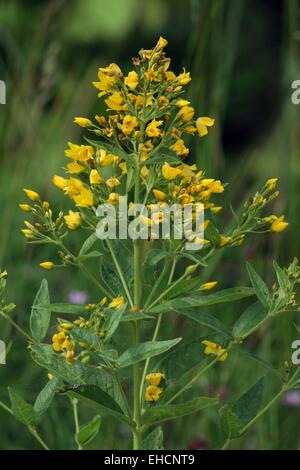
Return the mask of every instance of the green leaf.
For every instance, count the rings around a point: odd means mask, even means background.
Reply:
[[[204,267],[207,267],[208,265],[204,259],[197,253],[193,254],[186,251],[184,251],[179,253],[179,258],[186,258],[193,261],[193,262],[198,264]]]
[[[98,251],[94,250],[95,251],[92,251],[84,255],[81,255],[80,258],[81,261],[88,259],[98,258],[99,257],[103,255],[104,254]],[[77,259],[79,259],[78,257]]]
[[[117,402],[121,409],[123,410],[127,409],[116,379],[110,372],[103,368],[102,368],[76,361],[71,365],[67,363],[63,357],[53,351],[51,345],[42,344],[38,345],[34,345],[31,347],[33,360],[38,364],[55,375],[61,377],[66,382],[72,386],[89,385],[95,385],[100,388]]]
[[[235,301],[254,295],[254,289],[247,287],[238,287],[236,288],[231,288],[222,290],[213,294],[194,294],[189,297],[177,298],[168,302],[162,304],[151,309],[151,313],[159,313],[167,311],[174,310],[190,308],[204,306],[208,306],[227,302],[231,302]]]
[[[145,450],[164,450],[163,445],[163,432],[162,427],[158,426],[143,439],[142,444],[142,449]]]
[[[264,389],[266,382],[266,378],[262,377],[244,394],[240,397],[232,407],[232,411],[239,417],[242,428],[255,417],[259,411],[262,402]]]
[[[133,428],[135,425],[131,419],[128,416],[124,415],[121,409],[118,405],[111,397],[98,387],[92,386],[88,386],[86,387],[81,387],[74,391],[68,392],[69,396],[76,398],[82,402],[90,406],[94,409],[101,414],[111,416],[125,424],[126,424]]]
[[[271,301],[272,299],[267,286],[263,280],[249,263],[246,264],[246,265],[248,273],[256,295],[264,307],[268,307],[271,305]]]
[[[148,408],[145,412],[142,417],[143,424],[150,425],[168,420],[173,419],[187,415],[193,413],[211,406],[216,406],[219,402],[219,398],[198,397],[180,404],[160,405],[154,405]]]
[[[50,300],[47,280],[43,279],[32,306],[31,314],[30,319],[30,328],[32,336],[37,342],[41,342],[46,335],[48,330],[51,316],[50,304]],[[45,304],[42,306],[39,304]]]
[[[25,425],[29,427],[34,427],[35,421],[35,416],[33,407],[29,404],[19,395],[15,392],[12,388],[8,387],[8,390],[12,406],[12,411],[15,418],[19,421]]]
[[[76,440],[79,445],[83,447],[84,447],[89,443],[95,438],[99,431],[102,419],[101,416],[97,415],[88,423],[84,425],[82,425],[76,435]]]
[[[174,312],[181,314],[194,321],[201,325],[206,326],[228,338],[232,338],[232,335],[230,331],[222,322],[212,315],[203,312],[199,312],[196,310],[188,309],[190,310],[179,310],[179,309]]]
[[[219,411],[219,414],[221,422],[222,430],[223,428],[224,433],[228,439],[232,439],[238,437],[241,426],[241,423],[239,418],[237,414],[233,412],[229,405],[225,404]]]
[[[96,333],[90,329],[72,328],[72,329],[68,331],[68,332],[73,339],[78,342],[82,342],[85,343],[99,351],[100,349],[101,351],[101,344],[100,339]]]
[[[265,320],[268,316],[268,312],[262,305],[260,302],[256,302],[248,307],[236,322],[233,327],[233,336],[236,338],[245,338],[258,328]]]
[[[274,269],[275,269],[278,282],[278,283],[280,287],[283,291],[288,291],[290,288],[291,284],[288,276],[286,272],[279,266],[275,260],[273,262]]]
[[[280,372],[268,362],[256,355],[248,351],[241,348],[240,348],[238,352],[238,354],[240,354],[245,357],[250,359],[261,365],[263,367],[268,370],[282,382],[282,376]]]
[[[219,247],[221,238],[220,239],[220,234],[214,223],[210,220],[208,225],[205,230],[205,238],[211,242],[214,247]]]
[[[136,321],[147,320],[151,320],[155,319],[155,317],[150,315],[148,315],[141,313],[132,313],[134,314],[127,313],[126,315],[122,316],[121,321],[122,322]]]
[[[44,388],[41,390],[36,399],[34,405],[34,410],[37,423],[41,420],[44,414],[50,406],[55,395],[57,389],[61,383],[61,379],[57,377],[53,377],[52,379],[48,381]]]
[[[118,327],[122,317],[127,308],[127,303],[126,303],[119,308],[112,311],[110,309],[108,315],[108,320],[105,322],[104,327],[106,334],[104,342],[107,342],[111,337],[114,333]]]
[[[81,304],[77,304],[61,303],[46,304],[42,303],[43,304],[39,304],[34,308],[44,309],[51,312],[58,313],[62,313],[80,315],[87,313],[86,306]]]
[[[79,253],[78,258],[80,258],[88,253],[89,251],[99,238],[98,237],[96,232],[94,232],[86,239],[81,248]]]
[[[162,353],[167,351],[173,347],[180,342],[182,338],[177,338],[173,340],[161,341],[152,341],[141,343],[138,345],[130,348],[123,353],[119,358],[116,364],[116,367],[123,368],[146,359],[152,357],[156,356]]]

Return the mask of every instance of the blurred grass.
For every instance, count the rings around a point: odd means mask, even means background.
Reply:
[[[300,256],[299,232],[300,132],[299,107],[290,104],[291,82],[300,76],[299,15],[299,0],[269,2],[257,0],[189,0],[145,0],[112,0],[108,2],[92,0],[67,2],[62,0],[36,1],[0,0],[0,78],[7,83],[7,106],[0,106],[0,197],[1,219],[0,242],[0,266],[10,271],[8,297],[18,304],[15,320],[27,328],[30,305],[40,282],[41,274],[37,263],[54,256],[49,246],[41,249],[25,246],[20,230],[24,216],[18,209],[18,203],[23,200],[22,187],[30,187],[39,191],[56,211],[67,203],[52,185],[51,178],[64,163],[63,150],[68,140],[75,141],[81,137],[80,131],[71,124],[75,115],[94,115],[99,106],[90,82],[95,79],[98,65],[116,62],[126,69],[130,67],[129,58],[142,47],[151,47],[160,34],[169,40],[168,52],[173,59],[176,72],[184,65],[191,70],[193,79],[189,94],[199,114],[215,116],[217,124],[207,139],[199,140],[192,150],[192,158],[210,174],[230,183],[226,190],[226,202],[238,208],[242,199],[259,187],[266,178],[280,176],[281,196],[275,204],[275,213],[287,212],[291,227],[285,235],[252,240],[239,250],[227,252],[211,263],[205,277],[216,278],[221,286],[248,283],[244,267],[245,259],[250,259],[271,286],[273,278],[272,261],[274,257],[286,265],[294,255]],[[7,402],[6,385],[15,386],[30,401],[46,381],[45,374],[32,363],[23,340],[6,324],[0,321],[1,339],[13,342],[7,365],[0,369],[0,399]],[[295,412],[279,403],[247,436],[236,442],[236,448],[279,449],[298,448],[300,443],[299,426],[299,409]],[[201,415],[184,418],[185,434],[183,442],[182,421],[165,425],[166,448],[184,448],[195,438],[207,439],[209,448],[217,448],[223,441],[214,410]],[[278,367],[290,356],[290,344],[297,336],[290,317],[279,318],[271,328],[267,327],[247,343],[248,348]],[[233,354],[226,368],[218,366],[199,387],[203,392],[209,386],[218,389],[227,382],[230,400],[240,394],[266,371],[251,361]],[[41,431],[53,448],[72,448],[73,421],[65,397],[58,397],[54,408],[43,422]],[[38,448],[26,430],[0,409],[0,420],[7,425],[0,427],[0,449]],[[88,291],[91,297],[96,294],[84,279],[72,270],[47,274],[53,298],[62,301],[73,288]],[[129,441],[126,431],[113,422],[105,421],[101,434],[91,447],[98,448],[127,448]],[[176,320],[164,324],[161,335],[166,337],[184,329],[186,337],[201,336],[206,331],[196,332],[189,322]],[[229,326],[240,312],[228,308],[214,310]],[[82,422],[88,421],[89,410],[85,409],[79,411]],[[223,217],[224,231],[228,225],[230,213],[225,209]],[[273,393],[276,385],[272,380],[267,393]]]

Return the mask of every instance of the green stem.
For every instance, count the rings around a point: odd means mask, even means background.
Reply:
[[[145,380],[150,361],[150,358],[147,358],[144,368],[141,381],[140,390],[140,398],[142,402],[143,391],[143,387]],[[159,314],[157,320],[156,325],[153,335],[151,342],[152,341],[153,343],[156,339],[157,338],[161,323],[162,318],[162,314]]]
[[[140,386],[140,363],[133,364],[133,383],[134,405],[133,416],[136,426],[133,436],[133,450],[141,450],[141,415]],[[133,241],[134,255],[134,306],[138,312],[140,308],[141,288],[141,248],[140,239],[138,239]],[[136,159],[135,178],[135,190],[134,199],[135,203],[139,203],[140,191],[140,167],[138,155]],[[139,327],[138,322],[133,322],[133,345],[139,345]]]
[[[133,301],[127,284],[125,279],[121,268],[119,264],[113,249],[111,243],[109,239],[106,240],[106,241],[113,261],[115,265],[117,272],[121,281],[123,287],[125,291],[127,298],[130,303],[131,307],[133,307]]]
[[[50,450],[46,443],[44,441],[38,433],[36,429],[30,426],[27,426],[27,427],[29,431],[36,440],[40,443],[44,450]],[[1,401],[0,402],[0,407],[10,414],[10,415],[14,416],[14,415],[11,409]]]
[[[78,445],[78,450],[82,450],[82,446],[77,442],[77,434],[78,434],[80,429],[78,415],[78,399],[76,398],[71,398],[71,404],[72,402],[74,420],[75,428],[75,439]]]
[[[0,310],[0,315],[12,325],[19,333],[29,341],[32,343],[35,343],[35,340],[24,330],[13,320],[7,315],[5,315],[5,313],[1,311]]]

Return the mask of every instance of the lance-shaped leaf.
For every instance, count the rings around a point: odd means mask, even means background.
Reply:
[[[121,355],[116,363],[116,367],[123,368],[146,359],[152,357],[156,356],[167,351],[173,347],[180,342],[182,338],[177,338],[173,340],[161,341],[152,341],[141,343],[139,345],[132,347],[127,350]]]
[[[127,303],[126,303],[119,308],[114,310],[108,309],[107,320],[104,325],[104,329],[106,332],[105,340],[103,341],[107,342],[111,337],[117,329],[127,307]]]
[[[192,309],[180,310],[178,308],[175,312],[183,315],[197,323],[203,326],[205,326],[223,335],[227,338],[232,338],[232,335],[230,331],[222,322],[212,315]]]
[[[158,426],[145,437],[142,442],[142,446],[143,450],[163,450],[163,431],[161,427],[162,426]]]
[[[32,336],[38,343],[43,340],[47,333],[49,326],[51,314],[50,304],[50,300],[47,280],[43,279],[41,283],[40,287],[37,293],[32,307],[30,319],[30,328]],[[42,306],[39,304],[43,304]]]
[[[8,390],[12,406],[12,412],[16,419],[25,425],[30,428],[34,427],[35,421],[35,416],[33,406],[28,403],[17,393],[13,389],[9,387]]]
[[[237,437],[239,436],[239,432],[241,428],[241,423],[239,418],[237,414],[233,412],[233,411],[228,404],[226,404],[219,410],[219,414],[221,422],[221,425],[224,433],[228,439],[232,439]]]
[[[249,390],[240,397],[235,403],[232,407],[232,411],[239,417],[242,428],[248,423],[256,416],[260,409],[263,397],[263,394],[266,383],[266,378],[262,376],[255,384],[249,388]]]
[[[78,444],[82,447],[84,447],[94,439],[97,435],[99,431],[102,419],[101,416],[97,415],[90,422],[86,424],[81,426],[79,431],[76,434],[76,440]]]
[[[263,306],[260,302],[256,302],[248,307],[236,322],[233,327],[233,336],[236,338],[240,338],[242,339],[248,336],[254,331],[265,321],[268,316],[268,311]]]
[[[188,297],[177,298],[173,300],[164,303],[155,307],[151,308],[151,313],[161,313],[166,311],[175,310],[179,308],[180,310],[190,308],[213,305],[223,303],[236,301],[254,295],[254,291],[253,288],[245,287],[239,287],[235,288],[231,288],[222,290],[213,294],[206,295],[203,293],[199,294],[195,294]]]
[[[70,396],[76,398],[82,402],[90,406],[96,411],[103,415],[108,415],[113,417],[123,423],[126,424],[132,428],[136,426],[131,419],[123,413],[122,409],[118,405],[111,397],[98,387],[92,386],[87,386],[85,387],[81,387],[74,391],[69,391],[68,394]]]
[[[46,310],[47,310],[50,316],[49,312],[58,313],[72,314],[79,315],[86,314],[87,312],[85,305],[79,304],[59,303],[47,304],[43,303],[39,303],[35,308]]]
[[[85,240],[81,248],[79,253],[78,258],[80,258],[86,255],[88,255],[87,254],[99,238],[98,237],[96,232],[94,232]]]
[[[41,390],[36,399],[34,405],[34,410],[37,423],[41,420],[44,414],[50,406],[55,395],[55,393],[62,381],[59,377],[54,377],[48,381],[44,388]]]
[[[180,404],[160,405],[155,405],[147,409],[143,415],[142,420],[143,424],[150,425],[168,420],[173,419],[187,415],[202,410],[211,406],[216,406],[219,402],[219,398],[199,397]]]
[[[271,304],[272,298],[270,294],[267,286],[263,280],[249,263],[246,264],[248,273],[252,284],[256,295],[264,307],[268,308]]]

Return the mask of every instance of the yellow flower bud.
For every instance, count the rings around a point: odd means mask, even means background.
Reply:
[[[166,198],[166,194],[163,192],[157,189],[153,189],[153,193],[155,197],[158,201],[162,201]]]
[[[91,126],[92,124],[92,123],[89,119],[81,117],[75,117],[73,122],[81,127],[85,128]]]
[[[50,261],[45,261],[47,262],[43,262],[38,265],[44,269],[48,270],[52,270],[54,267],[54,263]]]
[[[206,283],[202,285],[201,286],[201,290],[205,291],[213,289],[218,283],[217,281],[211,281]]]
[[[39,199],[39,194],[36,192],[29,189],[24,189],[24,192],[29,199],[33,201],[35,201]]]
[[[286,223],[284,220],[284,216],[282,216],[278,218],[271,224],[271,230],[278,233],[284,231],[288,226],[289,225],[287,221]]]
[[[97,170],[96,169],[92,169],[94,170],[91,170],[89,178],[90,182],[90,184],[100,184],[102,180],[101,176]]]
[[[19,206],[21,209],[22,210],[25,212],[29,212],[31,211],[31,207],[27,204],[19,204]]]
[[[53,180],[54,185],[60,189],[64,189],[65,188],[67,184],[67,180],[64,178],[54,174],[52,182]]]

